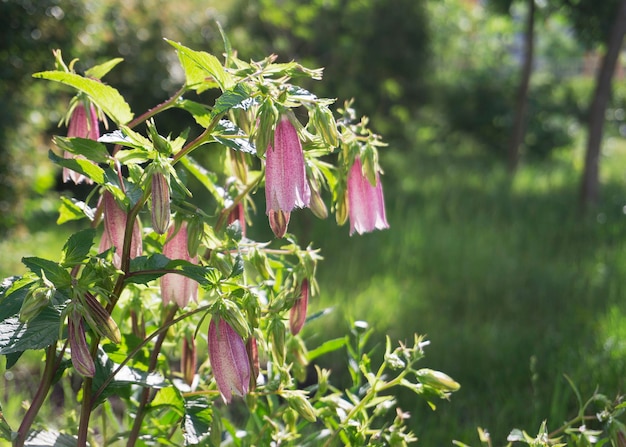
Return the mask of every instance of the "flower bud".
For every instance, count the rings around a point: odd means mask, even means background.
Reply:
[[[82,316],[77,312],[73,310],[68,319],[68,332],[69,344],[71,352],[71,360],[74,367],[78,373],[85,377],[93,377],[95,374],[95,364],[93,359],[90,354],[89,348],[86,341],[85,331]]]
[[[210,321],[208,335],[208,345],[210,361],[218,389],[225,403],[231,403],[233,394],[244,397],[248,392],[250,381],[250,364],[245,345],[241,337],[227,322],[216,315]]]
[[[315,408],[311,404],[305,395],[303,391],[299,390],[284,390],[281,394],[287,401],[289,406],[295,410],[305,419],[310,422],[315,422],[317,418]]]
[[[228,215],[227,223],[230,225],[237,221],[238,221],[241,229],[241,233],[242,237],[246,237],[246,223],[244,207],[242,202],[239,202]]]
[[[180,366],[184,382],[191,386],[196,372],[197,364],[197,353],[195,340],[192,334],[186,333],[182,341],[182,349],[180,362]]]
[[[204,235],[204,223],[202,219],[198,217],[194,217],[189,220],[187,227],[187,246],[188,252],[191,257],[196,257],[201,242]]]
[[[248,339],[246,343],[246,349],[250,364],[251,373],[250,380],[250,390],[254,390],[256,387],[256,381],[258,377],[260,370],[260,364],[259,359],[257,342],[255,337],[251,335]]]
[[[310,290],[308,279],[305,278],[302,282],[300,296],[295,302],[290,311],[289,325],[292,335],[297,335],[301,330],[305,323],[307,314],[308,301]]]
[[[262,156],[273,140],[276,123],[278,121],[279,115],[278,111],[271,100],[265,100],[259,108],[258,123],[258,127],[256,133],[256,140],[255,142],[257,155]]]
[[[328,211],[326,206],[319,192],[316,188],[311,185],[311,191],[310,208],[315,216],[321,219],[326,219],[328,216]]]
[[[85,317],[91,328],[101,336],[106,337],[114,343],[119,344],[121,341],[121,336],[119,328],[109,313],[93,295],[87,292],[84,296],[84,302],[86,306],[86,310]]]
[[[427,368],[423,368],[415,372],[417,379],[423,384],[439,390],[452,392],[460,389],[460,384],[454,380],[445,373]]]
[[[336,204],[335,211],[336,220],[337,224],[341,226],[348,220],[348,215],[347,194],[343,193],[345,194],[340,195],[338,200]]]
[[[170,191],[167,177],[162,172],[155,172],[152,176],[151,182],[152,188],[152,208],[151,212],[152,216],[152,225],[154,230],[159,234],[164,234],[168,229],[170,222]]]
[[[96,111],[93,104],[89,104],[87,108],[80,100],[72,112],[69,122],[68,131],[68,137],[76,137],[94,140],[98,140],[100,136],[99,125]],[[64,166],[62,176],[64,182],[71,180],[76,184],[80,184],[84,181],[87,184],[93,184],[93,180]],[[74,155],[65,151],[64,158],[77,158],[86,159],[81,155]]]
[[[49,287],[38,287],[28,293],[24,299],[19,314],[19,318],[20,322],[25,323],[33,319],[49,304],[54,293],[54,289]]]
[[[113,256],[113,263],[117,268],[121,268],[121,259],[123,248],[127,219],[127,214],[117,203],[114,197],[109,191],[105,191],[102,197],[104,213],[104,231],[99,249],[101,253],[112,247],[115,247],[115,252]],[[142,237],[138,219],[136,219],[132,231],[130,252],[129,256],[132,259],[142,255]]]
[[[290,212],[285,212],[281,210],[276,211],[271,209],[268,214],[270,226],[273,232],[277,238],[282,238],[285,236],[288,226],[290,218]]]
[[[285,328],[283,323],[280,319],[276,318],[271,321],[269,329],[270,333],[271,341],[271,347],[274,359],[278,365],[283,365],[285,360]]]
[[[333,114],[327,106],[320,106],[315,108],[313,116],[314,123],[321,136],[325,143],[332,147],[336,147],[338,144],[338,138],[337,125]]]

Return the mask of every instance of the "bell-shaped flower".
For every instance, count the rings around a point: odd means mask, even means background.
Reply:
[[[170,302],[174,302],[181,308],[186,306],[190,300],[197,301],[198,287],[198,283],[194,280],[177,273],[167,273],[161,277],[160,287],[163,303],[166,307]],[[175,226],[170,228],[166,242],[163,248],[163,255],[171,259],[184,260],[195,264],[199,261],[197,256],[190,256],[188,248],[188,234],[187,223],[183,222],[177,230]]]
[[[77,137],[95,140],[98,140],[100,136],[99,125],[96,110],[93,104],[89,104],[87,109],[80,100],[75,107],[70,118],[68,129],[68,137]],[[91,179],[68,168],[63,167],[62,177],[64,182],[72,181],[76,184],[84,182],[88,184],[94,184]],[[63,156],[66,158],[85,158],[81,155],[74,155],[66,151]]]
[[[351,168],[348,175],[347,192],[350,223],[350,236],[356,231],[360,234],[373,231],[375,229],[385,229],[390,227],[386,219],[384,200],[382,186],[378,172],[376,172],[376,184],[374,187],[363,173],[361,161],[357,158]]]
[[[103,252],[112,247],[115,247],[115,252],[113,256],[113,263],[117,268],[121,268],[121,259],[123,248],[127,219],[127,213],[118,205],[113,196],[109,191],[105,191],[102,197],[104,214],[104,231],[99,248],[99,252]],[[132,259],[142,255],[142,237],[138,219],[136,219],[133,228],[131,239],[130,258]]]
[[[310,189],[306,177],[306,170],[302,147],[296,130],[287,116],[282,116],[275,128],[273,145],[269,145],[266,152],[266,177],[265,182],[266,204],[266,213],[269,217],[271,227],[277,237],[283,237],[288,225],[291,211],[296,207],[308,207],[310,200]]]
[[[211,319],[208,332],[208,344],[209,356],[213,374],[216,380],[218,389],[225,403],[230,403],[233,395],[244,396],[248,393],[250,382],[250,364],[245,344],[237,332],[223,319],[216,315]]]
[[[151,182],[152,192],[152,206],[151,213],[153,229],[159,234],[164,234],[168,229],[170,222],[170,211],[171,207],[170,200],[170,189],[167,176],[164,173],[156,171],[152,176]]]

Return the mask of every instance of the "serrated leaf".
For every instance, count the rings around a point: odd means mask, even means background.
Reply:
[[[308,361],[310,362],[316,358],[324,354],[336,351],[346,345],[347,341],[348,340],[344,337],[326,341],[321,345],[314,349],[309,351],[307,357]]]
[[[55,431],[50,431],[38,430],[30,433],[25,443],[25,447],[76,447],[77,443],[77,439],[73,436],[67,434],[63,434]]]
[[[85,203],[76,199],[72,198],[61,197],[61,203],[59,207],[59,216],[56,222],[59,225],[72,220],[79,220],[86,217],[93,222],[94,216],[94,210]]]
[[[180,392],[177,388],[173,386],[168,386],[170,387],[163,388],[159,390],[150,405],[151,408],[163,407],[167,407],[174,410],[181,417],[185,412],[184,404],[184,400]]]
[[[152,254],[154,255],[136,257],[130,261],[130,273],[126,280],[126,283],[146,284],[161,277],[165,272],[161,271],[167,267],[170,262],[170,259],[161,254]]]
[[[6,355],[6,362],[5,369],[9,369],[16,364],[19,359],[23,355],[24,351],[20,351],[12,353]]]
[[[33,280],[24,282],[23,278],[19,277],[11,277],[5,279],[0,286],[0,322],[10,317],[17,316],[24,300],[29,291]]]
[[[166,39],[168,43],[177,49],[178,56],[186,75],[186,83],[189,88],[196,89],[200,92],[211,87],[210,81],[214,80],[222,91],[230,87],[230,79],[219,60],[214,56],[206,52],[191,50],[191,49],[173,41]]]
[[[240,83],[234,86],[233,88],[226,91],[216,100],[214,107],[212,111],[213,116],[217,116],[226,112],[232,108],[237,107],[250,98],[250,93],[245,84]]]
[[[85,229],[71,235],[63,247],[61,264],[65,267],[72,267],[82,262],[86,259],[93,244],[96,232],[92,227],[88,229]]]
[[[49,151],[49,156],[50,160],[59,165],[70,169],[89,178],[98,184],[104,184],[104,170],[87,159],[75,158],[65,158],[57,156],[53,151]]]
[[[101,79],[110,71],[117,65],[123,61],[123,58],[115,58],[101,64],[95,66],[85,71],[85,76],[90,78]]]
[[[254,154],[256,151],[255,145],[251,144],[245,132],[229,120],[220,120],[216,127],[216,131],[213,135],[214,139],[225,146],[238,151]]]
[[[125,124],[132,120],[133,116],[129,106],[119,92],[114,88],[92,79],[86,78],[76,74],[59,71],[46,71],[33,74],[33,77],[60,82],[75,88],[87,94],[93,102],[99,106],[112,120],[118,124]]]
[[[183,422],[183,432],[185,440],[185,445],[205,445],[211,433],[211,426],[213,416],[210,403],[204,398],[199,396],[186,399],[185,404],[185,416]]]
[[[42,278],[45,273],[45,277],[55,285],[57,289],[69,286],[71,282],[71,277],[67,270],[57,263],[49,260],[37,257],[22,257],[22,262],[28,269],[41,278]]]
[[[89,139],[75,137],[71,137],[54,136],[54,143],[61,149],[77,155],[83,155],[88,159],[97,163],[107,163],[110,158],[106,147],[102,144],[96,141]]]
[[[25,323],[21,322],[17,316],[8,318],[0,322],[0,354],[4,355],[12,353],[24,351],[28,349],[36,350],[45,348],[56,341],[59,333],[60,317],[61,313],[57,310],[51,307],[45,307],[37,316]]]

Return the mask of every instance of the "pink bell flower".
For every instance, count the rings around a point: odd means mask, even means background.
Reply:
[[[190,300],[197,301],[198,287],[198,283],[192,279],[177,273],[167,273],[161,277],[160,287],[163,303],[166,307],[170,302],[175,302],[178,306],[182,308],[186,306]],[[171,227],[168,233],[167,239],[163,249],[163,254],[170,259],[178,259],[187,261],[195,264],[199,261],[197,256],[190,256],[188,248],[188,238],[187,223],[183,222],[177,232],[175,227]]]
[[[209,356],[213,374],[216,380],[218,389],[225,403],[230,403],[234,394],[243,397],[248,393],[250,384],[250,364],[245,344],[237,332],[223,319],[215,315],[211,320],[208,332],[208,344]]]
[[[112,247],[115,247],[115,252],[113,256],[113,263],[118,269],[121,268],[121,261],[127,218],[127,213],[119,206],[110,192],[105,191],[102,197],[104,212],[104,231],[99,248],[99,252],[103,252]],[[142,237],[138,219],[136,219],[133,228],[131,241],[130,258],[132,259],[142,255]]]
[[[306,320],[310,288],[308,279],[304,278],[301,284],[301,288],[300,295],[295,302],[293,306],[290,310],[289,325],[292,335],[296,335],[300,332],[304,325]]]
[[[82,316],[77,311],[72,311],[68,319],[68,335],[70,350],[72,364],[78,373],[85,377],[93,377],[95,374],[95,364],[90,352],[89,347],[86,341],[84,325]]]
[[[383,191],[378,172],[376,174],[376,186],[372,186],[362,170],[362,165],[360,160],[356,159],[349,172],[347,188],[350,225],[350,236],[356,231],[360,234],[373,231],[375,229],[388,229],[389,225],[386,219]]]
[[[308,207],[310,202],[310,189],[306,177],[306,172],[303,151],[296,129],[287,116],[282,116],[276,127],[274,135],[274,144],[269,146],[266,152],[266,178],[265,183],[266,205],[266,213],[269,217],[271,227],[277,237],[283,237],[287,229],[291,211],[296,207]]]
[[[100,138],[99,124],[96,111],[94,105],[90,103],[89,110],[85,109],[83,103],[79,102],[74,109],[70,118],[68,129],[68,137],[77,137],[95,140]],[[68,168],[64,167],[62,174],[63,182],[73,181],[76,184],[84,182],[88,184],[94,184],[91,179]],[[86,158],[81,155],[74,155],[66,151],[64,154],[64,158]]]

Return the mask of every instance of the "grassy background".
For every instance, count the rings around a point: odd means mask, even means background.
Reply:
[[[558,154],[552,161],[524,166],[512,182],[501,165],[469,149],[450,150],[451,142],[416,143],[415,148],[402,154],[389,151],[382,154],[390,230],[348,238],[348,228],[311,220],[308,211],[294,213],[293,229],[306,229],[300,240],[307,238],[322,249],[325,260],[319,265],[320,295],[312,300],[312,311],[332,306],[335,312],[310,324],[304,332],[312,347],[333,336],[342,336],[350,318],[368,320],[377,330],[378,353],[385,333],[395,340],[411,339],[413,333],[426,334],[430,342],[423,365],[446,372],[462,384],[462,389],[433,411],[405,390],[398,397],[403,409],[412,413],[411,424],[423,445],[451,445],[452,438],[476,445],[476,426],[486,427],[500,446],[513,426],[534,433],[543,419],[547,419],[549,429],[555,429],[576,411],[576,400],[563,375],[568,374],[587,397],[597,387],[610,397],[623,390],[626,353],[626,307],[623,297],[626,280],[626,218],[624,206],[622,166],[626,165],[626,143],[609,139],[602,162],[603,204],[585,217],[579,212],[576,201],[582,153],[574,150]],[[54,226],[54,207],[39,201],[28,206],[28,226],[1,242],[0,275],[5,276],[25,271],[18,261],[23,256],[56,257],[72,228]],[[340,356],[321,359],[338,380],[348,380]],[[26,397],[17,393],[3,400],[10,423],[10,411]],[[14,389],[18,373],[4,377],[4,390]]]

